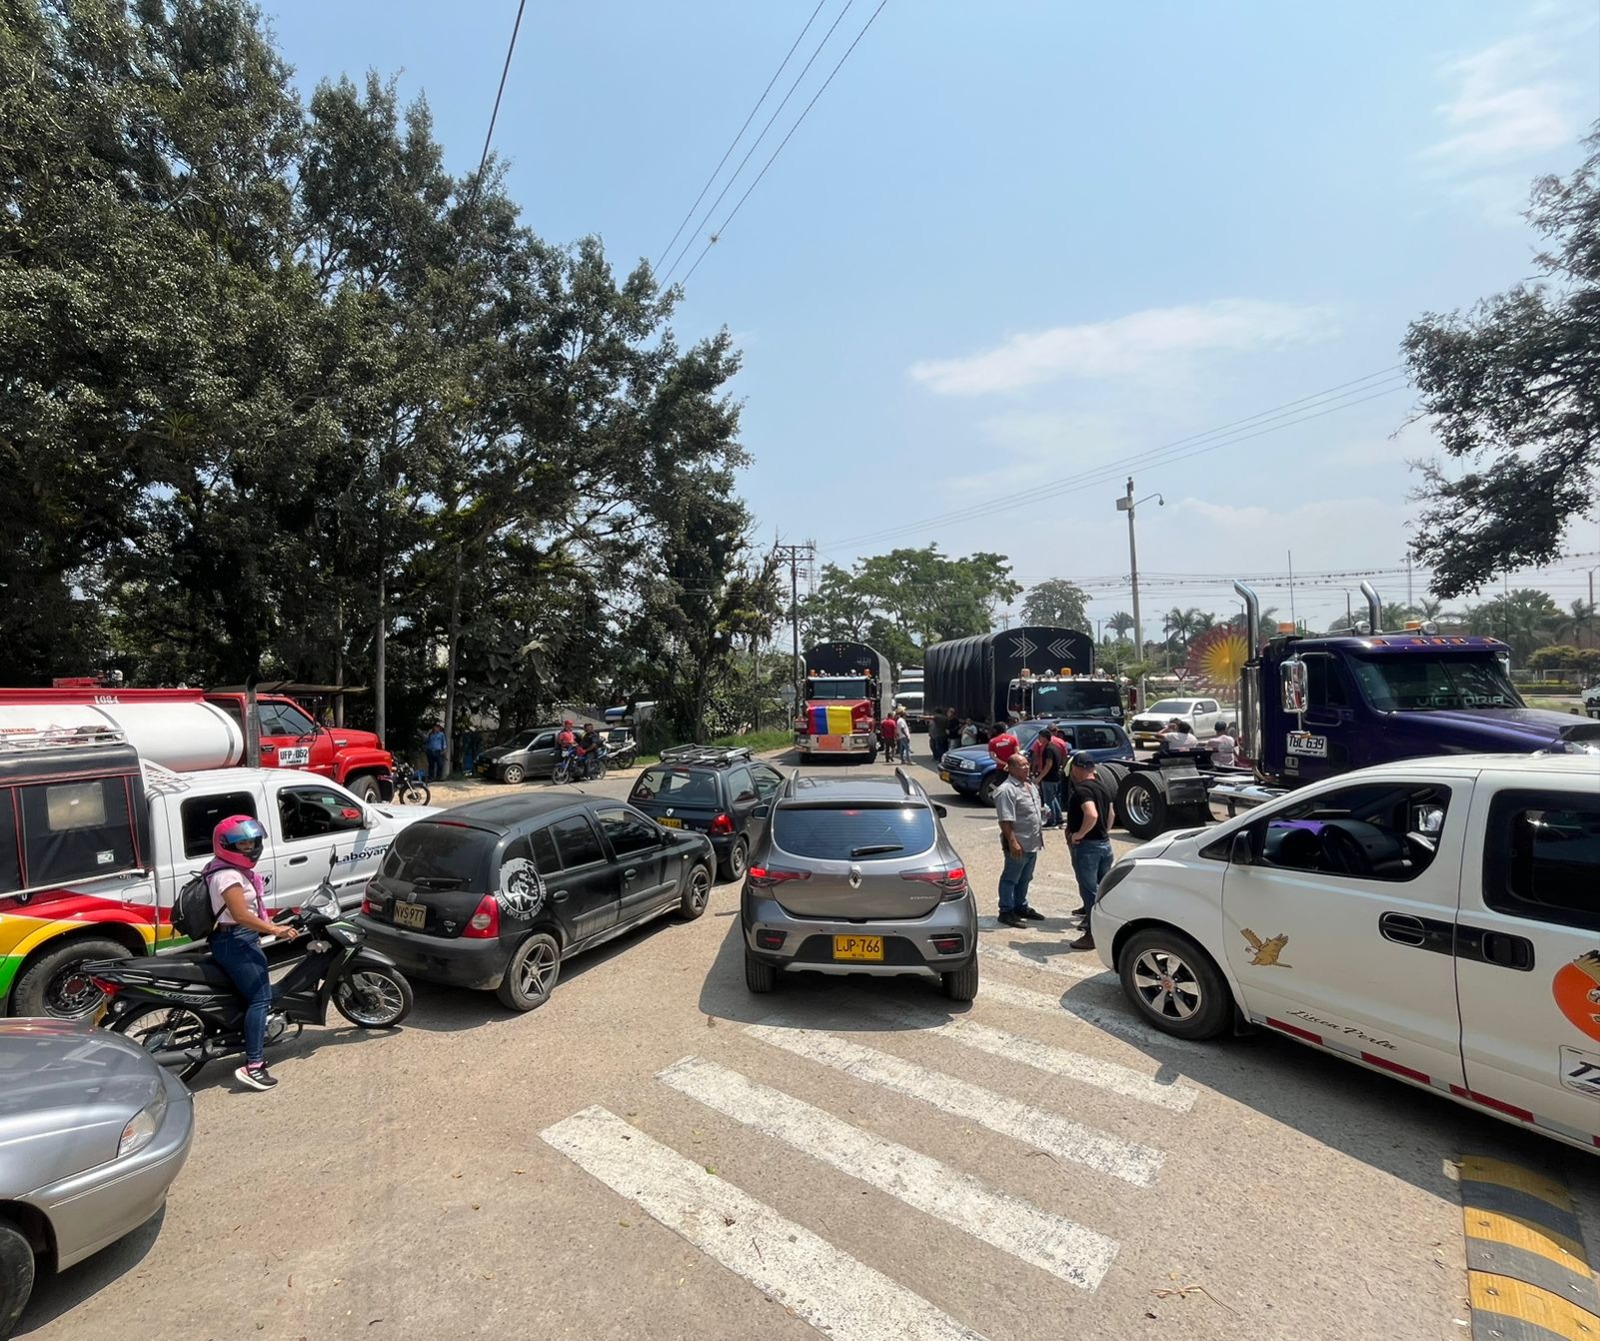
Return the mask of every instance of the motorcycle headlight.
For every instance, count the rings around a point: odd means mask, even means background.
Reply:
[[[164,1087],[154,1100],[130,1119],[122,1131],[117,1154],[119,1158],[136,1153],[149,1144],[156,1134],[164,1117],[168,1102]]]

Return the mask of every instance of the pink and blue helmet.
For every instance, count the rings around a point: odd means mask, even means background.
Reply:
[[[223,863],[248,870],[254,867],[263,852],[265,832],[259,821],[249,815],[235,815],[220,822],[213,831],[213,848],[216,858]]]

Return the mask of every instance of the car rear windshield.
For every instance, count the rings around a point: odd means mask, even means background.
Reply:
[[[648,767],[636,783],[630,797],[631,801],[654,801],[678,805],[716,807],[719,803],[719,793],[716,774],[706,770],[667,766]]]
[[[498,842],[499,834],[462,825],[421,822],[409,826],[400,832],[385,858],[380,874],[387,880],[405,883],[420,889],[446,890],[467,888],[488,890],[490,857]]]
[[[778,848],[797,856],[834,860],[889,860],[926,851],[935,844],[934,814],[925,806],[895,806],[845,807],[781,806],[775,811],[773,837]]]

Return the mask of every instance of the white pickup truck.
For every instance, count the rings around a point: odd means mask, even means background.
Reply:
[[[1165,835],[1125,856],[1107,876],[1091,915],[1094,943],[1144,1021],[1181,1038],[1208,1038],[1248,1021],[1585,1149],[1600,1151],[1600,755],[1454,756],[1413,760],[1356,771],[1294,792],[1217,826]]]
[[[174,949],[182,943],[169,926],[174,894],[212,855],[211,834],[219,820],[235,814],[253,814],[268,832],[259,867],[272,909],[295,906],[314,889],[334,859],[334,882],[343,903],[355,902],[398,831],[434,809],[364,802],[326,777],[292,770],[232,768],[176,773],[142,760],[123,737],[0,737],[0,1013],[78,1018],[97,1007],[100,995],[77,970],[84,961]]]

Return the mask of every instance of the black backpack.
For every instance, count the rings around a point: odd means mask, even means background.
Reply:
[[[206,877],[210,866],[191,875],[179,890],[173,904],[170,920],[172,929],[194,943],[207,939],[216,924],[217,916]]]

